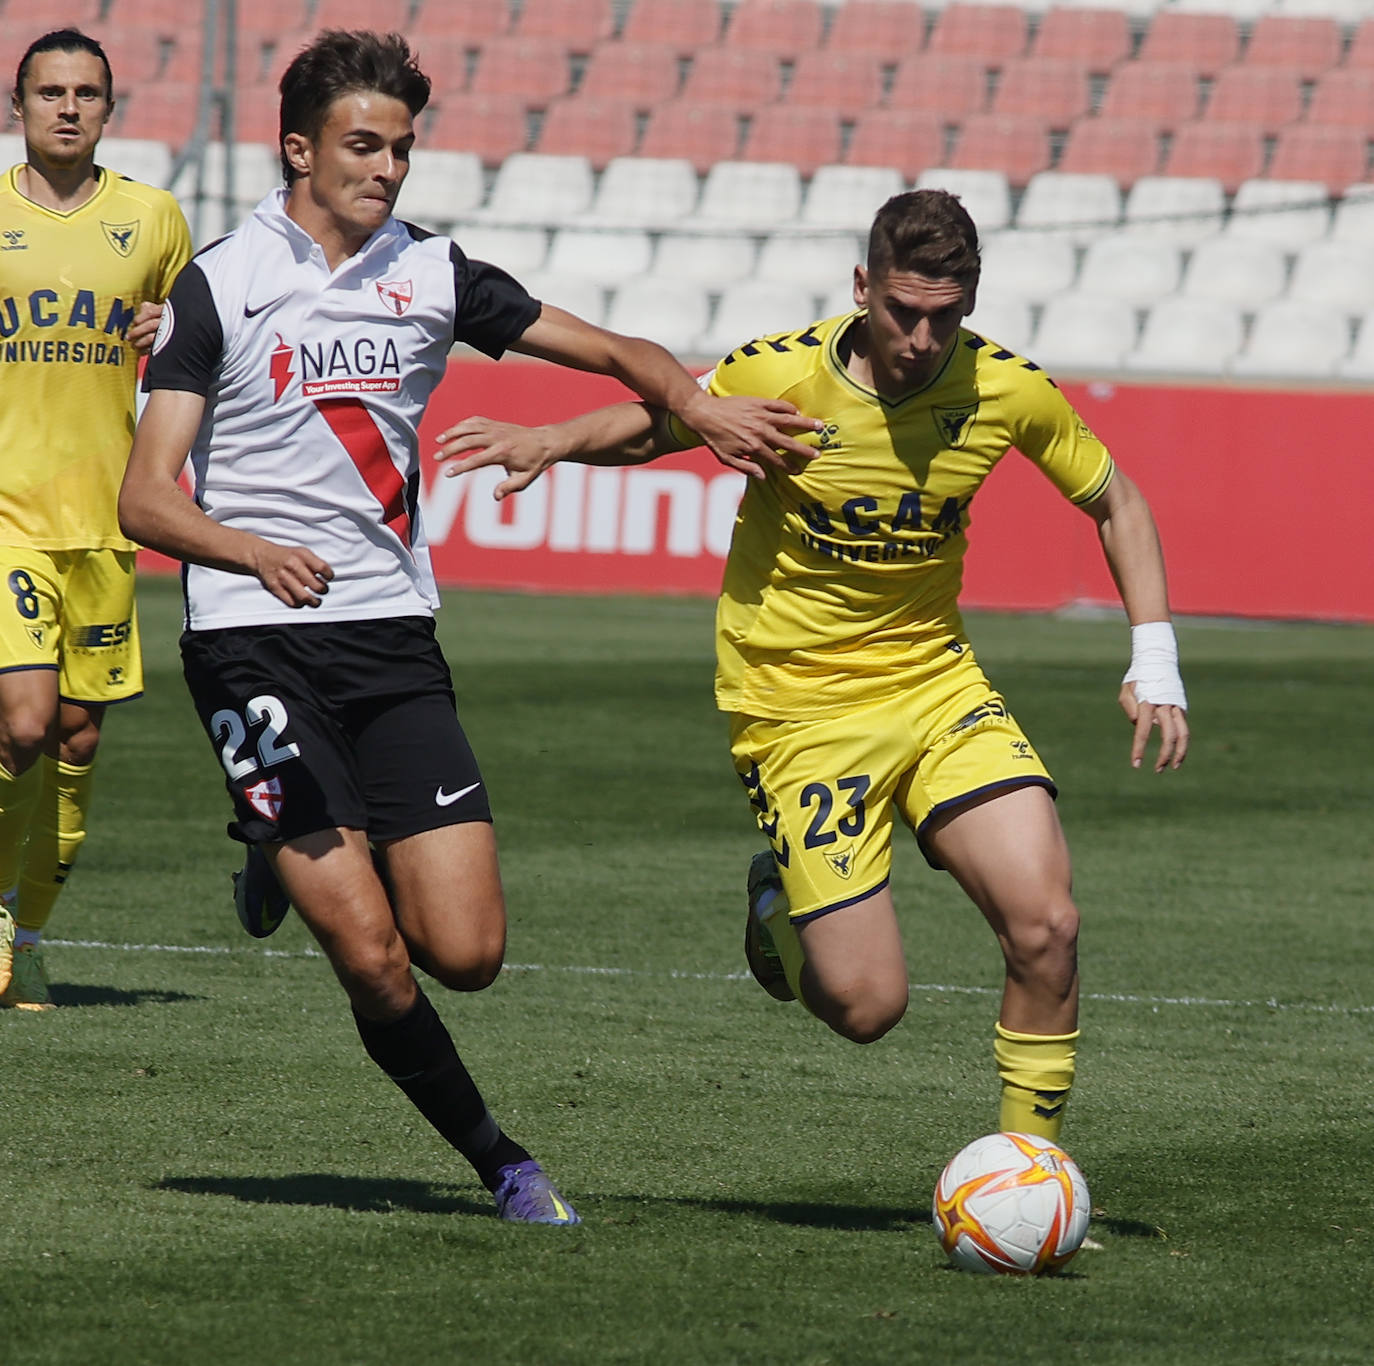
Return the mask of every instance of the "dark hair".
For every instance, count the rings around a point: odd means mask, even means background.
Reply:
[[[27,76],[34,57],[42,53],[57,51],[69,53],[85,52],[99,59],[105,73],[105,91],[107,104],[113,103],[113,79],[109,60],[101,44],[95,39],[74,28],[69,27],[48,32],[31,43],[21,59],[16,73],[14,95],[22,101],[24,81]]]
[[[921,189],[892,196],[877,213],[870,231],[866,264],[871,275],[883,277],[894,271],[907,271],[934,279],[954,279],[966,286],[977,285],[981,264],[976,226],[957,196],[939,189]]]
[[[404,38],[398,33],[379,34],[368,31],[325,30],[295,56],[280,80],[279,148],[285,181],[288,186],[300,175],[287,160],[283,139],[292,132],[317,140],[333,103],[340,97],[355,92],[377,92],[402,100],[414,118],[428,102],[432,82],[419,68]]]

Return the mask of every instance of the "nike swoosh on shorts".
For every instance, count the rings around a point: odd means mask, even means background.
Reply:
[[[482,785],[479,781],[452,793],[446,793],[441,785],[436,791],[435,798],[435,804],[441,807],[446,807],[453,804],[464,796],[472,792]]]

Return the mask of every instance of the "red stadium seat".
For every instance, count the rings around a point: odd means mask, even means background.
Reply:
[[[776,101],[781,91],[781,72],[778,60],[770,54],[741,49],[717,46],[698,51],[682,89],[682,100],[701,105],[715,105],[728,108],[738,113],[751,113],[761,106]]]
[[[1370,179],[1370,159],[1365,128],[1300,123],[1291,125],[1279,133],[1267,173],[1270,178],[1278,180],[1319,180],[1324,182],[1332,195],[1342,195],[1350,185]]]
[[[516,94],[524,100],[527,107],[536,108],[567,92],[570,86],[571,70],[567,53],[561,42],[554,40],[509,37],[494,39],[483,45],[469,89],[478,94]]]
[[[1262,172],[1264,161],[1264,133],[1258,125],[1201,120],[1180,125],[1168,151],[1162,173],[1169,176],[1197,177],[1202,176],[1218,179],[1228,194],[1233,194],[1242,181],[1258,177]]]
[[[168,83],[151,83],[129,92],[120,100],[116,110],[117,132],[120,137],[157,139],[179,149],[189,138],[195,126],[200,88],[196,84],[176,85]],[[272,141],[277,140],[274,128]]]
[[[600,171],[615,157],[632,155],[637,138],[637,124],[634,106],[622,100],[602,99],[579,94],[552,102],[546,111],[534,150],[539,153],[558,155],[581,155],[587,157],[595,170]]]
[[[1010,60],[1002,70],[991,107],[993,114],[1026,115],[1046,121],[1051,128],[1063,129],[1088,112],[1091,104],[1088,66],[1076,59],[1024,57]]]
[[[621,33],[622,40],[629,42],[667,43],[683,56],[716,43],[722,27],[722,10],[711,0],[697,0],[693,3],[684,3],[680,0],[634,0]]]
[[[1199,14],[1161,11],[1153,17],[1138,56],[1143,61],[1183,62],[1192,66],[1201,76],[1215,76],[1218,71],[1236,60],[1239,52],[1240,39],[1237,21],[1228,14]]]
[[[381,32],[402,31],[407,27],[411,8],[410,0],[317,0],[310,15],[310,24],[313,30],[335,29],[356,30],[366,29]]]
[[[679,60],[673,49],[665,44],[611,42],[599,45],[591,53],[578,89],[578,94],[607,99],[629,100],[636,108],[647,109],[676,97],[679,83]]]
[[[1302,18],[1269,14],[1257,18],[1243,57],[1245,65],[1294,68],[1304,79],[1313,80],[1340,62],[1343,40],[1338,22],[1331,18]]]
[[[1301,114],[1303,101],[1299,76],[1295,71],[1284,68],[1234,66],[1223,69],[1218,75],[1205,108],[1204,118],[1208,121],[1255,123],[1267,134],[1274,135],[1282,127],[1296,120]]]
[[[830,109],[776,105],[763,108],[752,118],[739,159],[751,161],[789,162],[796,166],[803,177],[810,178],[821,165],[840,163],[842,140],[839,116]]]
[[[235,94],[234,128],[235,138],[240,141],[264,143],[274,146],[278,144],[280,132],[280,95],[276,82],[264,82],[254,85],[244,84],[237,88]]]
[[[943,56],[919,54],[905,59],[897,69],[886,104],[895,109],[927,110],[941,113],[953,121],[966,114],[983,112],[987,108],[988,75],[982,58],[970,56]]]
[[[968,55],[980,57],[989,68],[996,69],[1012,58],[1024,54],[1027,45],[1028,23],[1025,10],[1011,5],[970,5],[955,1],[940,11],[927,43],[926,51],[946,55]]]
[[[846,0],[835,11],[825,45],[826,51],[869,54],[889,62],[919,51],[925,46],[926,22],[924,11],[909,0]]]
[[[852,119],[881,100],[884,91],[880,60],[872,54],[836,52],[821,50],[804,53],[797,60],[784,101],[790,106],[819,107],[833,110],[843,117]]]
[[[528,139],[528,123],[523,99],[516,95],[467,92],[443,96],[425,130],[424,144],[439,148],[475,152],[487,167],[497,166],[513,153],[525,151]]]
[[[1374,128],[1374,69],[1339,68],[1323,75],[1315,84],[1304,122],[1328,126],[1342,126],[1366,129]]]
[[[675,100],[659,106],[651,113],[641,141],[638,155],[648,158],[680,158],[690,161],[698,173],[704,175],[715,162],[733,159],[739,144],[741,122],[733,110],[725,106],[693,104],[684,100]]]
[[[1030,50],[1031,56],[1069,59],[1085,63],[1093,74],[1105,73],[1130,56],[1132,45],[1130,22],[1124,10],[1051,7],[1043,16]]]
[[[431,98],[436,99],[446,94],[458,92],[467,88],[470,71],[477,59],[477,39],[457,34],[423,34],[410,36],[410,44],[421,68],[430,79],[432,85]]]
[[[793,61],[803,52],[819,47],[823,28],[824,10],[815,0],[739,0],[731,16],[724,38],[725,45],[772,53]]]
[[[1345,66],[1349,68],[1362,69],[1374,68],[1374,17],[1362,21],[1357,27],[1345,56]]]
[[[510,31],[510,17],[506,5],[500,3],[464,4],[449,3],[445,0],[429,0],[421,6],[419,14],[406,31],[414,41],[426,37],[451,37],[465,39],[474,45],[491,38],[505,36]]]
[[[1169,131],[1197,117],[1200,107],[1200,87],[1195,68],[1185,63],[1132,61],[1122,65],[1112,74],[1101,108],[1102,118],[1149,120],[1158,132]]]
[[[247,29],[262,32],[294,32],[305,29],[309,18],[310,9],[309,0],[238,0],[237,17],[240,30]],[[142,10],[141,0],[116,0],[120,6],[131,4]],[[180,13],[185,14],[184,4]]]
[[[844,160],[848,165],[893,167],[906,179],[912,181],[927,168],[944,164],[947,135],[944,117],[931,111],[887,109],[869,110],[859,117],[854,127]]]
[[[102,25],[89,25],[82,30],[101,43],[111,66],[116,97],[159,76],[163,68],[163,44],[154,32],[119,28],[107,29]],[[179,78],[194,81],[199,75],[199,53],[197,44],[195,69]],[[177,72],[169,72],[167,79],[178,79]],[[17,66],[17,60],[9,68]]]
[[[524,0],[513,30],[519,36],[559,40],[571,51],[585,52],[610,37],[614,29],[615,17],[611,0]],[[487,0],[493,9],[501,7]]]
[[[1025,116],[990,114],[975,114],[963,121],[949,166],[956,169],[995,170],[1003,172],[1013,187],[1022,187],[1038,172],[1048,169],[1050,164],[1049,129],[1045,123]]]
[[[1080,119],[1070,128],[1057,170],[1080,174],[1105,174],[1113,176],[1124,189],[1142,177],[1155,174],[1160,161],[1160,140],[1156,124],[1150,119],[1112,118],[1106,116]]]

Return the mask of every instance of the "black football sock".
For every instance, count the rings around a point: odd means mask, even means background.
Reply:
[[[500,1167],[531,1160],[529,1152],[504,1134],[488,1110],[475,1083],[459,1057],[449,1032],[419,985],[414,1006],[398,1020],[380,1023],[353,1012],[357,1028],[367,1053],[398,1086],[438,1133],[468,1160],[488,1189],[495,1189]]]

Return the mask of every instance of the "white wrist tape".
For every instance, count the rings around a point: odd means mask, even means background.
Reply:
[[[1187,709],[1187,699],[1179,670],[1176,637],[1170,622],[1155,621],[1131,626],[1132,653],[1130,664],[1122,683],[1132,684],[1137,700],[1157,705],[1172,705]]]

